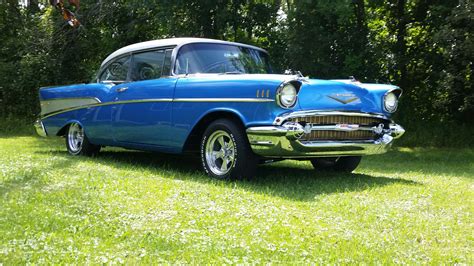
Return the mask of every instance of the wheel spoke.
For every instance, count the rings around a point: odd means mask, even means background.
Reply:
[[[227,167],[229,160],[228,162],[228,158],[223,158],[223,161],[221,167],[221,171],[227,171],[228,167],[228,165]]]
[[[212,151],[211,155],[213,158],[213,160],[218,160],[216,159],[222,158],[222,154],[221,151]]]
[[[224,140],[224,136],[219,136],[217,140],[220,145],[221,145],[221,149],[223,149],[225,146]]]

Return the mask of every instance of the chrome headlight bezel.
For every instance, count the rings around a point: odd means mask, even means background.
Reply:
[[[401,91],[399,90],[392,90],[385,93],[383,99],[383,107],[386,112],[391,113],[395,113],[398,108],[399,97],[401,93]]]
[[[276,100],[279,106],[283,108],[288,109],[294,107],[296,104],[298,96],[298,88],[291,82],[286,82],[281,84],[277,91],[276,96]]]

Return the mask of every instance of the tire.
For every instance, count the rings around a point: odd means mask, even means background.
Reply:
[[[76,123],[71,123],[68,128],[66,136],[66,146],[69,153],[70,154],[75,156],[79,155],[90,156],[96,156],[99,152],[101,147],[97,145],[91,144],[84,132],[83,128],[80,124]]]
[[[201,159],[201,165],[208,176],[219,179],[235,180],[250,179],[255,176],[257,162],[257,158],[251,149],[243,127],[228,119],[219,119],[210,124],[205,131],[201,139],[200,151]]]
[[[315,170],[326,171],[331,171],[344,172],[349,173],[355,170],[358,166],[361,160],[362,156],[348,156],[346,157],[337,157],[319,158],[310,160]]]

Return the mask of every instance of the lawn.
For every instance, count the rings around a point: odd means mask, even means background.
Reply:
[[[210,179],[198,170],[198,161],[190,158],[106,148],[97,158],[73,157],[66,154],[62,139],[45,139],[29,136],[6,135],[0,138],[0,264],[49,263],[61,264],[74,263],[157,263],[161,262],[230,264],[235,263],[388,263],[473,264],[474,149],[398,148],[388,154],[365,158],[355,174],[316,173],[307,162],[287,161],[261,166],[257,178],[251,181],[228,182]]]

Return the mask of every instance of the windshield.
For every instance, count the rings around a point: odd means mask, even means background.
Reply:
[[[175,74],[215,73],[244,74],[270,74],[272,71],[269,62],[268,54],[259,50],[234,45],[220,44],[195,43],[183,46],[179,51],[175,66]]]

